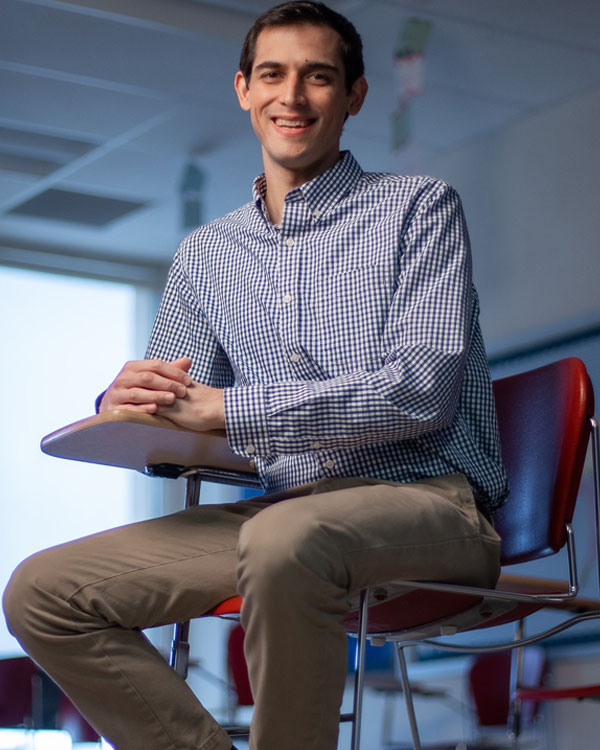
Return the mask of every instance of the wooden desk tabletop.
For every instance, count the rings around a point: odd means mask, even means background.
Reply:
[[[133,469],[143,472],[148,465],[169,464],[188,467],[201,466],[247,473],[255,473],[249,461],[231,452],[224,432],[198,432],[182,428],[165,418],[122,410],[115,410],[101,413],[66,426],[44,437],[41,442],[41,448],[44,453],[56,457]]]

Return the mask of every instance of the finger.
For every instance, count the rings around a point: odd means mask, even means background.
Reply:
[[[174,393],[177,397],[182,398],[187,395],[187,389],[184,383],[178,379],[174,379],[148,370],[142,371],[131,371],[123,374],[119,380],[118,387],[123,390],[138,389],[142,389],[148,391],[161,391]]]
[[[146,364],[146,366],[139,368],[142,371],[146,370],[188,386],[193,381],[187,372],[191,366],[192,362],[189,357],[181,357],[171,362],[167,362],[160,360],[152,360],[142,361],[142,365]]]
[[[170,406],[174,404],[178,397],[173,391],[165,390],[167,391],[139,388],[127,388],[121,395],[121,400],[123,404],[130,404],[138,406],[145,404],[149,404]]]

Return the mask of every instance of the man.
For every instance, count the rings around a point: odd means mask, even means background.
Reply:
[[[231,449],[255,462],[268,494],[250,502],[196,508],[107,532],[40,553],[19,566],[6,592],[5,609],[11,628],[29,652],[67,692],[95,727],[120,750],[228,750],[231,741],[141,634],[139,629],[197,616],[238,591],[242,596],[247,658],[255,702],[250,744],[253,750],[334,750],[346,670],[344,620],[352,596],[362,588],[404,578],[493,585],[498,574],[499,540],[488,520],[506,493],[489,378],[471,282],[468,240],[459,200],[452,189],[437,180],[364,173],[348,152],[340,154],[339,143],[345,119],[360,112],[366,93],[360,38],[347,20],[323,6],[302,0],[274,8],[260,17],[246,38],[234,87],[261,144],[265,173],[254,182],[254,201],[188,236],[176,254],[145,361],[128,363],[102,397],[100,409],[124,408],[163,415],[192,429],[226,428]]]

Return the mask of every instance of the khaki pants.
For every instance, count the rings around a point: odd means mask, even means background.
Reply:
[[[252,750],[332,750],[336,747],[339,712],[346,675],[346,642],[344,624],[350,597],[364,587],[384,584],[395,579],[426,579],[489,586],[495,583],[499,570],[499,540],[490,523],[477,511],[466,478],[457,475],[406,485],[351,479],[326,480],[289,492],[235,504],[199,506],[171,515],[111,530],[38,553],[17,567],[4,595],[4,605],[9,627],[29,654],[55,679],[97,730],[119,750],[227,750],[232,743],[186,685],[145,638],[140,629],[197,617],[237,591],[244,597],[242,621],[246,631],[246,654],[256,706],[251,729]]]

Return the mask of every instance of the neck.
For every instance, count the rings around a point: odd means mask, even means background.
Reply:
[[[283,209],[285,196],[289,191],[299,185],[286,185],[270,179],[265,170],[266,186],[266,190],[265,203],[269,219],[274,224],[281,224],[283,216]]]
[[[282,170],[270,169],[265,163],[266,197],[266,205],[269,217],[272,223],[279,224],[282,222],[284,202],[287,193],[308,181],[311,177],[306,178],[296,174],[282,173]]]
[[[263,152],[263,158],[266,186],[266,197],[265,201],[269,217],[272,223],[277,224],[281,223],[283,215],[284,200],[288,192],[302,185],[326,171],[337,163],[339,155],[333,163],[319,164],[316,169],[314,164],[304,169],[290,170],[272,162]]]

